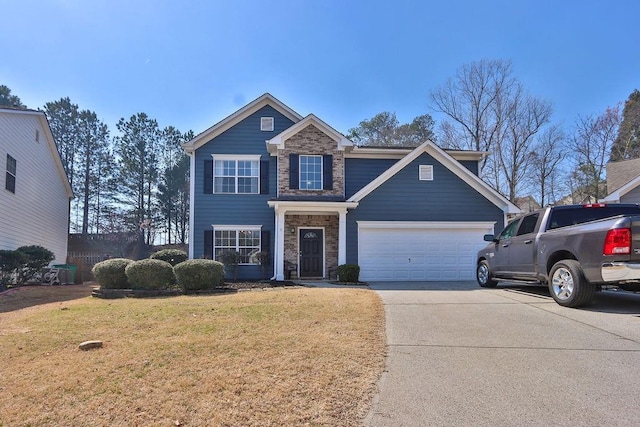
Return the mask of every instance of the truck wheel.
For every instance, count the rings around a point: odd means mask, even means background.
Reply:
[[[492,288],[497,285],[497,281],[493,280],[489,266],[488,262],[485,260],[481,260],[478,264],[476,272],[476,276],[478,284],[482,287],[488,288]]]
[[[549,275],[549,282],[548,284],[551,295],[559,305],[567,307],[578,307],[589,303],[592,299],[595,293],[595,285],[588,282],[585,278],[580,264],[574,260],[563,260],[556,263],[552,268]]]

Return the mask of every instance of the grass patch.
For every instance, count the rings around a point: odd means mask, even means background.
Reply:
[[[366,414],[383,366],[385,353],[383,308],[378,296],[370,290],[302,288],[247,292],[217,296],[183,296],[167,298],[107,300],[88,298],[61,301],[13,310],[7,308],[6,295],[0,296],[0,346],[3,358],[2,379],[0,383],[0,425],[115,425],[202,426],[359,425]],[[104,348],[84,352],[77,349],[80,342],[95,339],[104,341]]]

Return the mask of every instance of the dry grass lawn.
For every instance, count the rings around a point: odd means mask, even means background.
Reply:
[[[80,286],[50,288],[23,288],[0,296],[0,351],[2,367],[0,378],[0,426],[301,426],[343,426],[360,425],[369,408],[377,380],[383,369],[385,346],[383,308],[378,296],[370,290],[304,288],[246,292],[215,296],[183,296],[167,298],[105,300],[88,297],[90,289]],[[78,344],[87,340],[103,340],[104,348],[87,351],[78,350]],[[35,303],[28,297],[57,290],[66,295]]]

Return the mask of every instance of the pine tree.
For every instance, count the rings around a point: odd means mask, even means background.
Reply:
[[[613,144],[611,151],[611,161],[619,161],[640,158],[640,91],[636,88],[630,95],[625,103],[622,115],[622,119],[615,142]]]

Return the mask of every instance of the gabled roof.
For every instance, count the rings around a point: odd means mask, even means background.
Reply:
[[[481,194],[495,205],[501,209],[507,214],[516,214],[521,212],[519,208],[505,198],[448,154],[432,142],[428,140],[419,146],[384,172],[363,188],[348,199],[349,202],[358,202],[383,184],[422,154],[427,153],[469,185],[474,188]]]
[[[41,111],[11,107],[0,107],[0,113],[6,114],[25,115],[36,116],[39,121],[49,148],[51,155],[69,198],[73,197],[73,192],[69,182],[56,146],[54,138],[45,113]]]
[[[313,125],[331,138],[336,141],[340,150],[350,149],[354,144],[342,134],[313,114],[309,114],[304,118],[274,137],[267,141],[267,150],[273,155],[277,155],[277,149],[283,149],[286,140],[304,129],[308,126]]]
[[[286,117],[294,122],[300,121],[303,117],[267,92],[256,99],[222,120],[203,132],[199,134],[190,141],[181,145],[187,153],[191,153],[209,141],[243,120],[260,109],[267,105],[271,106]]]
[[[607,202],[614,202],[618,203],[622,197],[639,186],[640,186],[640,174],[637,177],[628,182],[624,185],[616,190],[610,193],[603,199],[600,201]]]
[[[607,186],[607,190],[611,193],[619,189],[640,175],[640,158],[632,159],[607,163],[606,168]]]

